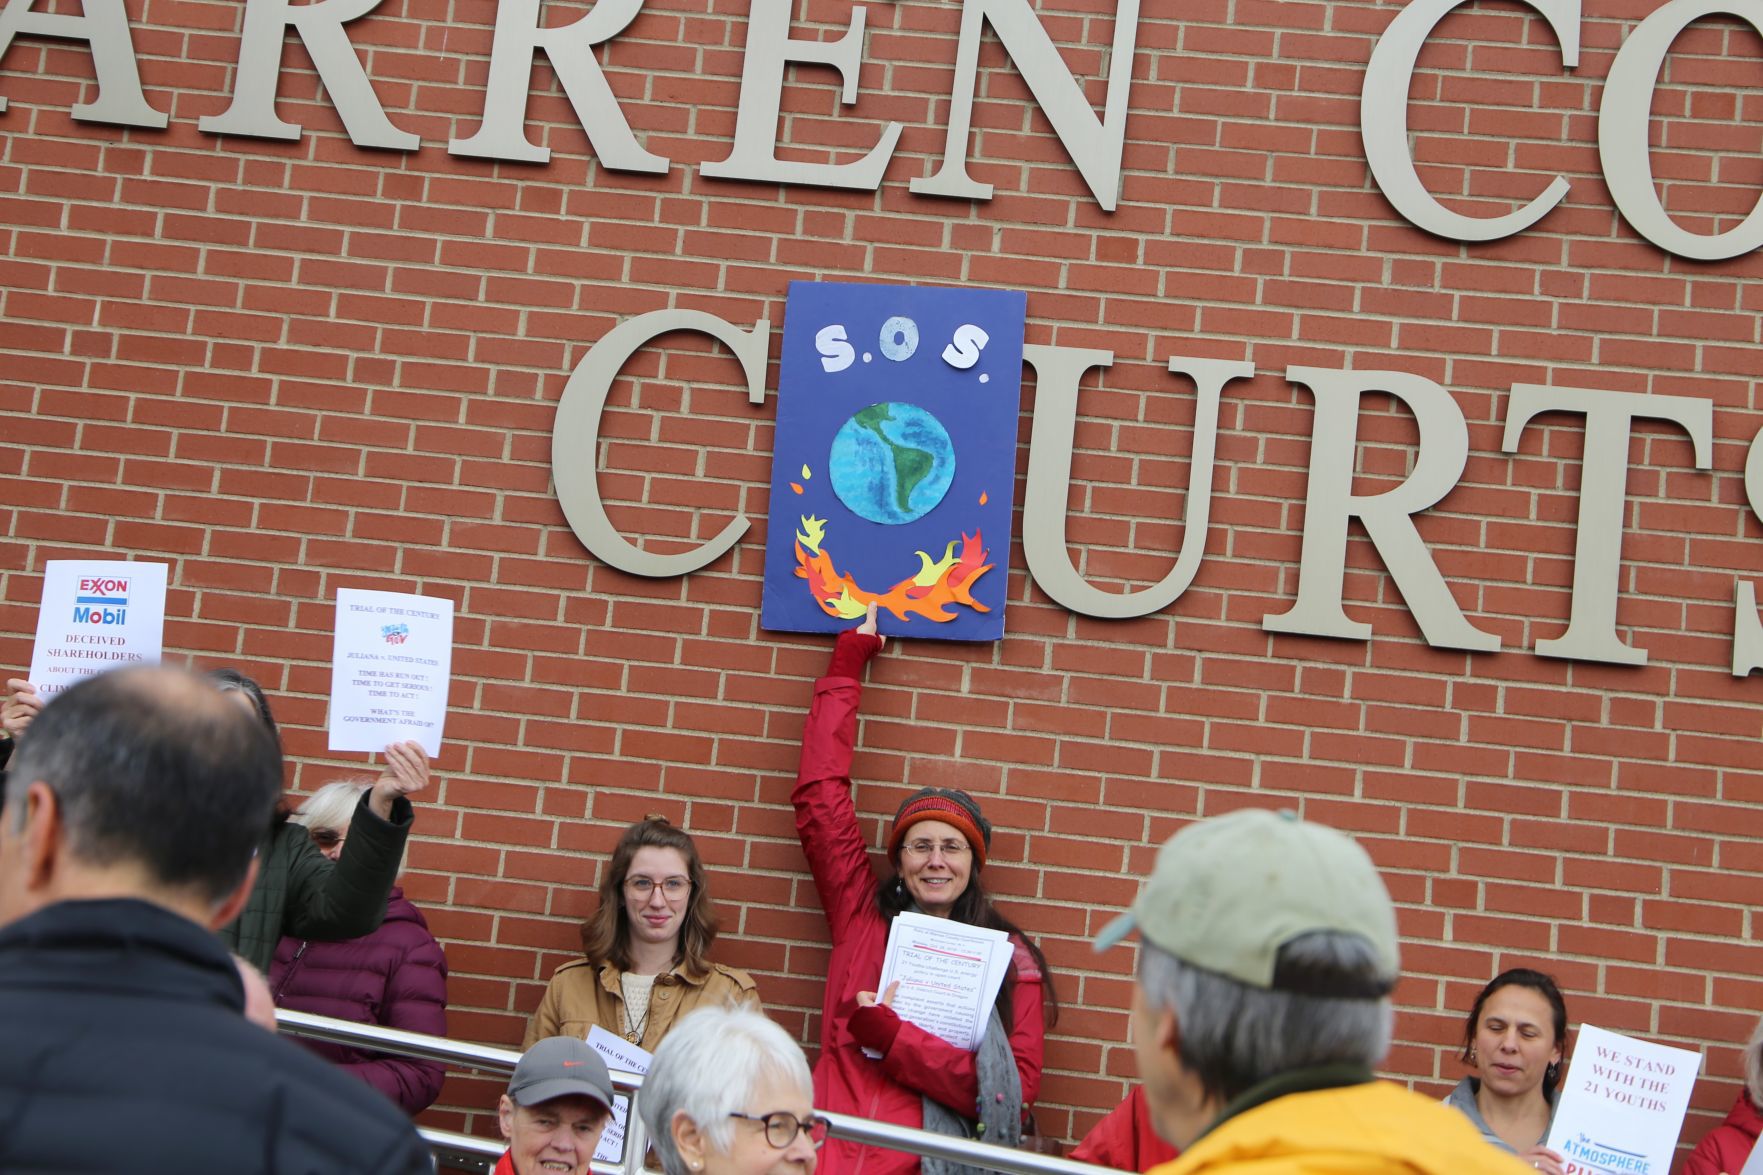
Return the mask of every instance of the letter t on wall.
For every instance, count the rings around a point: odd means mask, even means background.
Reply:
[[[1635,418],[1670,420],[1691,434],[1697,469],[1711,469],[1712,402],[1706,399],[1520,384],[1513,386],[1501,448],[1514,453],[1526,425],[1537,415],[1551,410],[1583,414],[1586,420],[1569,626],[1560,637],[1535,643],[1537,655],[1644,666],[1648,654],[1624,642],[1615,630],[1630,438]]]

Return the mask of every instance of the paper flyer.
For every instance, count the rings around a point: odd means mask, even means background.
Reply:
[[[450,599],[377,591],[342,589],[337,592],[328,742],[329,750],[378,752],[390,743],[407,740],[417,741],[432,758],[440,752],[446,716],[453,638],[453,604]]]
[[[1562,1088],[1546,1146],[1563,1155],[1565,1175],[1669,1175],[1677,1141],[1701,1061],[1700,1053],[1627,1037],[1588,1025],[1580,1026],[1572,1063]]]
[[[643,1075],[648,1073],[653,1058],[652,1054],[595,1024],[585,1038],[588,1044],[602,1055],[611,1071]],[[594,1156],[595,1161],[615,1163],[622,1162],[630,1105],[630,1097],[619,1095],[614,1097],[612,1116],[598,1143]]]
[[[897,979],[900,983],[891,1005],[899,1016],[961,1049],[976,1050],[983,1037],[986,1023],[1015,951],[1004,932],[908,912],[897,915],[892,922],[878,992],[883,992]]]
[[[113,668],[137,664],[156,664],[161,660],[168,564],[127,561],[54,560],[44,564],[44,585],[28,679],[46,703],[65,687]]]

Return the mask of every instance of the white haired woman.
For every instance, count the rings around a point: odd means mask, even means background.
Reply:
[[[1745,1084],[1727,1118],[1704,1137],[1684,1163],[1680,1175],[1736,1175],[1743,1170],[1763,1130],[1763,1021],[1759,1021],[1743,1053]]]
[[[666,1175],[813,1175],[828,1126],[813,1112],[811,1075],[801,1049],[784,1030],[761,1013],[747,1008],[705,1008],[682,1020],[659,1046],[639,1096],[639,1111]]]
[[[446,1036],[446,964],[444,954],[419,910],[393,886],[381,926],[365,936],[339,941],[308,940],[287,934],[278,944],[267,976],[278,1007],[438,1036]],[[397,1057],[346,1046],[302,1041],[379,1091],[412,1115],[432,1105],[441,1091],[446,1068],[441,1063]],[[362,794],[373,786],[374,780],[344,780],[322,786],[289,817],[290,824],[303,825],[316,848],[333,861],[339,859]]]

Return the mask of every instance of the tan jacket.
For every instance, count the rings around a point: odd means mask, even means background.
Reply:
[[[539,1039],[560,1034],[583,1039],[596,1024],[621,1037],[625,1035],[626,1022],[620,970],[609,961],[595,968],[584,958],[558,968],[528,1026],[522,1048],[529,1048]],[[716,1007],[729,1002],[762,1010],[753,978],[744,971],[712,963],[708,975],[691,976],[678,969],[656,977],[639,1047],[653,1052],[677,1019],[700,1007]]]

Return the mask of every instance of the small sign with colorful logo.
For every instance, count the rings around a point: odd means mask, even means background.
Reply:
[[[45,563],[44,584],[29,678],[45,701],[78,680],[130,664],[157,664],[161,658],[168,565],[158,562],[58,560]]]
[[[414,739],[433,758],[440,750],[446,715],[453,640],[454,603],[447,598],[342,588],[337,593],[328,748],[334,751],[380,751],[389,743]]]

